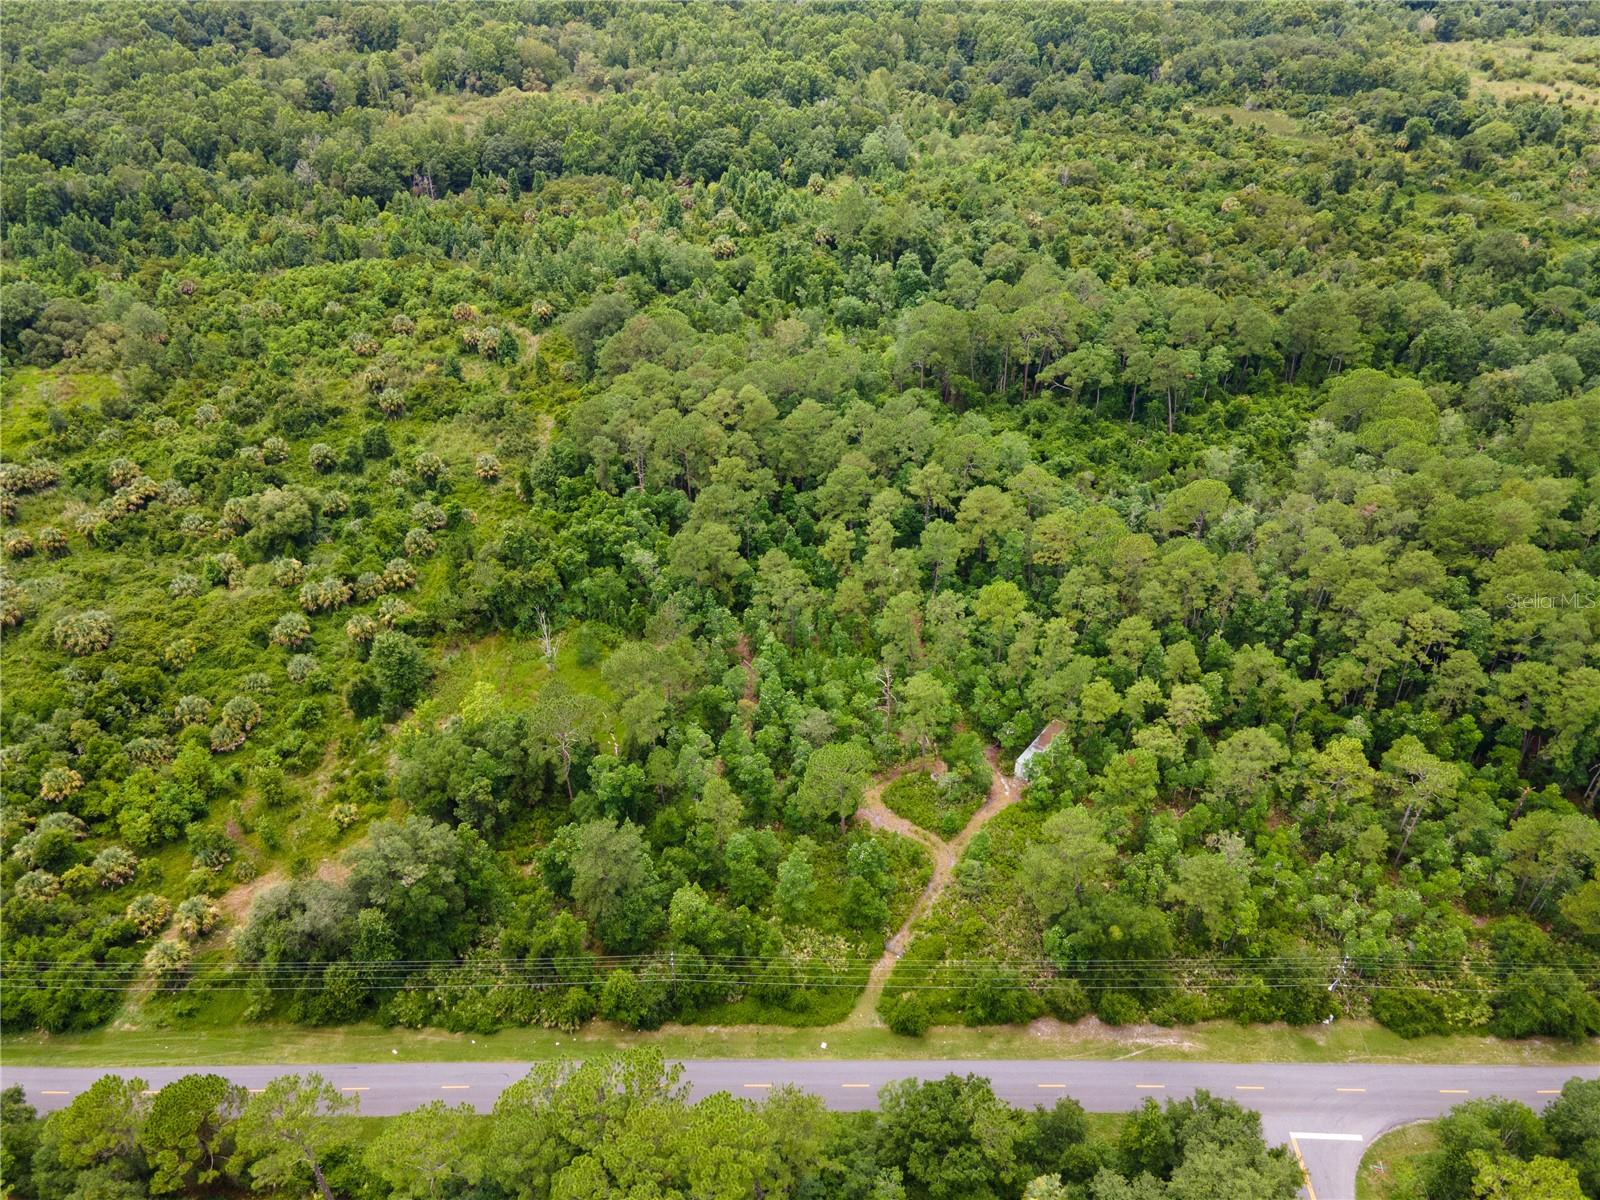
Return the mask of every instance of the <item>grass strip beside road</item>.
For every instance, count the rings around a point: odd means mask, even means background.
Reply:
[[[1438,1146],[1437,1121],[1423,1121],[1399,1127],[1384,1134],[1371,1144],[1363,1157],[1357,1178],[1356,1200],[1388,1200],[1392,1196],[1410,1195],[1418,1159]]]
[[[670,1026],[649,1034],[596,1023],[577,1033],[540,1029],[509,1029],[486,1035],[360,1025],[326,1028],[268,1024],[204,1028],[144,1028],[116,1025],[83,1034],[13,1034],[0,1039],[0,1063],[9,1065],[110,1066],[297,1064],[392,1061],[529,1061],[584,1056],[652,1044],[672,1058],[895,1059],[1054,1059],[1103,1060],[1139,1057],[1170,1061],[1393,1063],[1397,1064],[1590,1065],[1600,1056],[1600,1040],[1577,1044],[1544,1040],[1513,1041],[1471,1036],[1404,1039],[1370,1022],[1343,1022],[1307,1030],[1279,1026],[1245,1027],[1223,1021],[1169,1030],[1148,1026],[1112,1029],[1091,1020],[1069,1027],[1047,1022],[1028,1027],[936,1028],[921,1038],[902,1038],[883,1029]]]

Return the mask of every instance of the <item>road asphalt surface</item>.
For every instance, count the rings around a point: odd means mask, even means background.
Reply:
[[[1091,1111],[1122,1111],[1138,1107],[1145,1098],[1181,1098],[1201,1087],[1261,1113],[1268,1144],[1288,1144],[1306,1169],[1308,1200],[1352,1200],[1360,1158],[1375,1137],[1394,1126],[1432,1117],[1471,1097],[1502,1096],[1542,1109],[1573,1075],[1600,1079],[1600,1067],[1409,1066],[1322,1064],[1218,1064],[1198,1062],[1045,1060],[823,1061],[750,1059],[685,1061],[683,1079],[696,1098],[721,1091],[755,1099],[788,1084],[819,1095],[833,1110],[854,1111],[876,1107],[878,1089],[892,1080],[972,1073],[987,1077],[999,1097],[1017,1106],[1048,1105],[1069,1096]],[[0,1083],[24,1086],[28,1101],[43,1112],[61,1107],[108,1071],[142,1079],[153,1089],[195,1070],[212,1071],[257,1090],[276,1076],[315,1071],[359,1099],[362,1113],[388,1116],[440,1099],[488,1110],[503,1088],[529,1071],[529,1063],[391,1062],[349,1065],[113,1068],[0,1068]]]

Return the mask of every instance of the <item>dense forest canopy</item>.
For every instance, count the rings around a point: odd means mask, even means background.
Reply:
[[[1284,1148],[1264,1145],[1259,1114],[1204,1092],[1160,1105],[1152,1098],[1113,1133],[1070,1099],[1025,1111],[1011,1108],[977,1075],[895,1081],[880,1091],[881,1113],[832,1114],[818,1098],[784,1086],[758,1104],[719,1093],[692,1101],[679,1069],[649,1050],[625,1056],[543,1064],[505,1090],[486,1114],[438,1101],[401,1117],[353,1122],[361,1098],[314,1074],[279,1078],[253,1094],[215,1074],[186,1075],[154,1091],[138,1079],[107,1075],[41,1122],[16,1087],[0,1094],[5,1124],[0,1173],[19,1200],[182,1193],[417,1198],[468,1196],[491,1200],[584,1200],[599,1196],[734,1200],[770,1196],[806,1200],[1069,1200],[1197,1200],[1218,1185],[1261,1200],[1293,1200],[1301,1174]],[[1589,1085],[1573,1079],[1553,1110],[1579,1127],[1597,1108]],[[1494,1160],[1514,1165],[1527,1155],[1520,1141]],[[1470,1191],[1439,1194],[1467,1200]]]
[[[3,317],[4,1019],[11,1028],[88,1028],[124,1011],[164,1021],[360,1020],[484,1030],[507,1022],[834,1021],[859,1002],[908,1034],[933,1022],[1291,1020],[1371,1015],[1405,1034],[1486,1028],[1505,1036],[1600,1034],[1600,238],[1600,9],[1592,4],[625,6],[537,4],[12,4],[3,23]],[[1009,764],[1049,721],[1062,729],[1019,791]]]
[[[218,1074],[186,1074],[155,1090],[133,1075],[105,1075],[42,1121],[17,1086],[0,1093],[0,1176],[19,1200],[175,1194],[370,1196],[403,1200],[473,1197],[482,1200],[585,1200],[597,1196],[738,1200],[769,1196],[813,1200],[1194,1200],[1218,1195],[1283,1200],[1300,1195],[1301,1172],[1286,1148],[1265,1145],[1260,1115],[1203,1090],[1161,1103],[1150,1097],[1133,1114],[1091,1117],[1070,1097],[1026,1111],[1006,1105],[980,1075],[898,1080],[879,1090],[880,1112],[829,1113],[820,1098],[783,1086],[758,1103],[720,1093],[693,1099],[678,1067],[645,1049],[618,1056],[542,1064],[504,1090],[485,1113],[436,1101],[396,1118],[357,1118],[362,1098],[317,1074],[286,1076],[249,1090]],[[1398,1163],[1386,1195],[1398,1200],[1583,1200],[1600,1192],[1600,1080],[1573,1077],[1539,1115],[1517,1101],[1485,1096],[1461,1103],[1437,1122],[1432,1151]]]

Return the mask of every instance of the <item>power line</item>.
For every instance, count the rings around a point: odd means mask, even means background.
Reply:
[[[356,985],[368,991],[436,990],[443,991],[507,988],[546,990],[598,982],[607,970],[630,969],[655,982],[728,988],[862,989],[879,959],[847,956],[826,960],[803,960],[771,955],[703,955],[693,951],[665,953],[356,962],[351,960],[254,962],[199,967],[187,977],[206,990],[220,992],[310,992],[327,990],[329,967],[349,968]],[[1529,966],[1476,960],[1364,958],[1348,956],[1282,956],[1266,959],[1231,956],[1204,958],[1173,956],[1137,959],[953,959],[927,963],[902,959],[896,963],[888,985],[896,991],[1030,990],[1068,979],[1087,987],[1132,991],[1197,990],[1230,991],[1336,987],[1350,976],[1362,990],[1391,990],[1425,984],[1437,992],[1476,993],[1493,990],[1529,971]],[[157,973],[139,961],[16,960],[0,962],[0,990],[116,992]],[[1600,982],[1600,965],[1577,965],[1563,968],[1584,983]]]

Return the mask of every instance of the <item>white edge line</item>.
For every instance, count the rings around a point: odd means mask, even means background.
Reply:
[[[1290,1131],[1289,1138],[1304,1141],[1320,1141],[1365,1142],[1364,1135],[1348,1133],[1304,1132]]]

